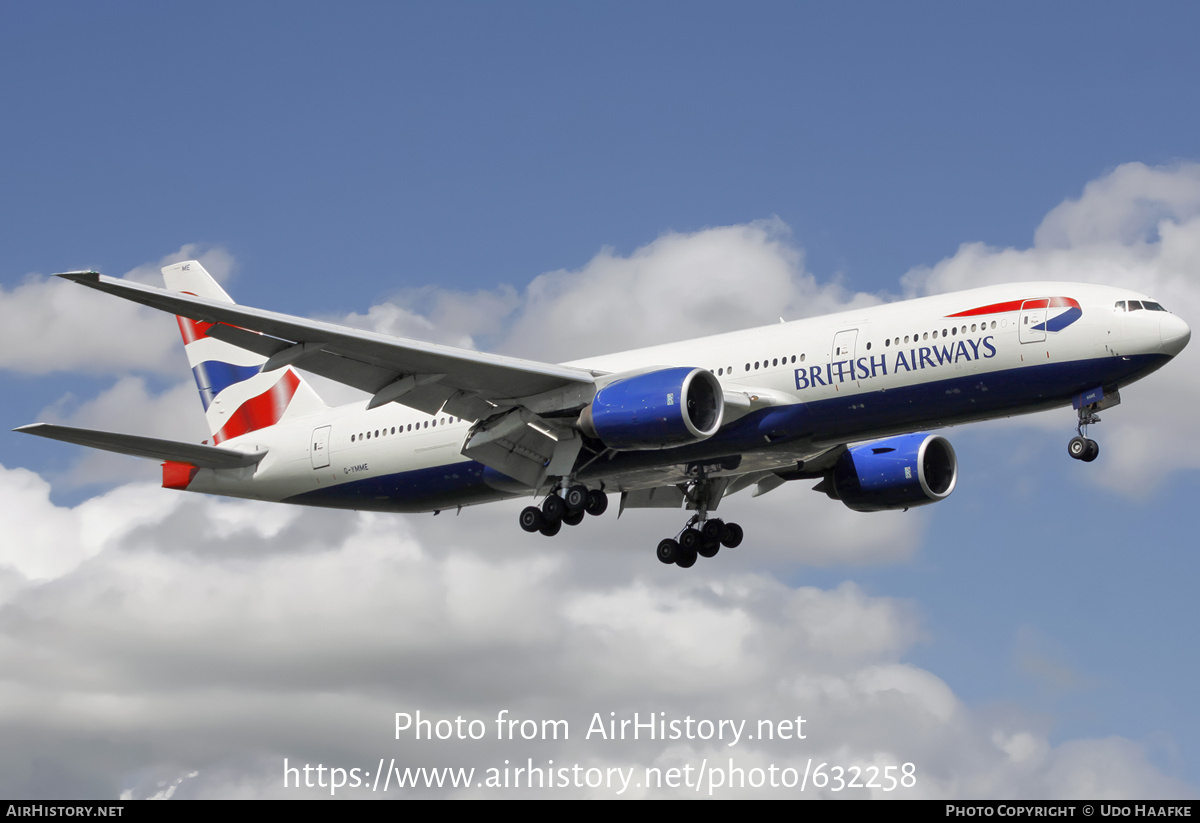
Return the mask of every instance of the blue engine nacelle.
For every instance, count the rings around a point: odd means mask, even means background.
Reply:
[[[910,434],[851,447],[841,456],[822,485],[829,496],[840,500],[851,509],[864,512],[903,509],[933,503],[945,498],[954,490],[957,479],[957,461],[953,448],[945,438],[927,434]]]
[[[704,440],[717,432],[721,425],[724,411],[724,395],[719,382],[711,372],[697,368],[680,367],[663,369],[619,379],[601,388],[590,405],[585,407],[579,419],[579,425],[585,434],[598,439],[607,447],[619,450],[652,450],[676,447]]]

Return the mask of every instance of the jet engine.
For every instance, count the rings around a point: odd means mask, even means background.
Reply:
[[[656,370],[617,379],[600,388],[590,406],[585,407],[579,418],[579,426],[584,433],[599,440],[607,447],[619,450],[655,450],[676,447],[704,440],[716,433],[721,426],[724,412],[724,396],[719,381],[711,372],[697,368],[679,367]]]
[[[953,448],[945,438],[927,434],[912,434],[872,442],[851,447],[840,457],[824,481],[817,487],[855,511],[869,512],[902,509],[933,503],[945,498],[954,490],[957,479],[957,461]]]

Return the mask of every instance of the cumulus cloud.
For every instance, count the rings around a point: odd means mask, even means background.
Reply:
[[[822,284],[803,269],[803,257],[782,222],[776,219],[744,225],[714,228],[690,234],[666,234],[625,258],[604,250],[579,271],[557,271],[533,279],[503,348],[521,356],[560,361],[774,323],[781,316],[789,320],[880,302],[877,296],[850,293],[836,282]]]
[[[27,471],[1,470],[5,507],[18,505],[52,528],[18,535],[23,552],[4,561],[24,578],[0,600],[0,649],[8,675],[0,686],[0,789],[9,795],[88,796],[263,797],[328,796],[330,789],[284,789],[284,762],[374,770],[381,756],[404,766],[499,768],[509,764],[636,770],[628,795],[658,797],[695,792],[642,787],[646,768],[739,767],[755,781],[754,769],[802,768],[805,760],[885,768],[913,762],[916,785],[903,796],[974,797],[1056,796],[1135,797],[1187,794],[1188,789],[1152,768],[1141,745],[1128,740],[1050,742],[1038,723],[1020,715],[986,716],[967,707],[938,676],[902,660],[925,636],[915,603],[868,594],[851,581],[828,590],[789,587],[762,573],[684,574],[620,551],[604,558],[620,579],[598,585],[579,573],[579,555],[604,549],[554,546],[503,552],[473,539],[498,516],[489,508],[470,511],[436,543],[419,526],[435,520],[296,509],[173,494],[138,485],[69,509],[49,504],[45,486]],[[480,719],[487,731],[481,740],[416,740],[411,730],[396,739],[394,714],[419,711],[426,720]],[[674,739],[608,739],[595,729],[637,714],[671,720],[693,719],[693,735]],[[495,717],[506,708],[511,719],[567,720],[567,739],[497,740]],[[699,737],[701,719],[746,721],[740,741]],[[506,791],[503,796],[614,796],[607,786]],[[726,785],[713,790],[717,796],[762,796],[770,790]],[[50,565],[33,565],[65,545],[87,549]],[[495,795],[475,787],[394,794]]]
[[[1115,245],[1132,246],[1153,241],[1160,225],[1185,222],[1200,214],[1200,164],[1186,163],[1163,167],[1151,167],[1135,162],[1122,165],[1103,177],[1087,184],[1081,197],[1064,201],[1048,214],[1036,231],[1035,246],[1039,248],[1079,248],[1098,245]]]
[[[352,313],[334,320],[350,326],[402,337],[472,349],[481,348],[481,343],[489,342],[504,329],[510,315],[520,304],[521,300],[513,287],[502,285],[493,290],[483,290],[472,293],[461,293],[434,287],[405,290],[384,303],[373,305],[364,313]]]
[[[105,295],[59,279],[32,275],[11,291],[0,288],[0,368],[24,374],[44,374],[61,371],[77,371],[89,374],[118,375],[134,371],[177,374],[178,362],[173,350],[180,337],[175,323],[163,313]],[[143,265],[123,275],[130,279],[161,286],[160,267],[185,259],[200,259],[220,280],[227,276],[233,264],[226,251],[187,245],[155,263]]]

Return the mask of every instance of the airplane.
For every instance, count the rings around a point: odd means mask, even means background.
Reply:
[[[608,508],[608,494],[620,494],[620,508],[682,508],[692,513],[680,532],[656,545],[658,560],[685,568],[743,542],[742,527],[712,516],[724,497],[752,487],[755,497],[795,480],[816,480],[815,489],[859,512],[906,509],[946,499],[958,483],[957,457],[949,441],[926,430],[1072,405],[1076,412],[1076,434],[1067,444],[1070,457],[1091,463],[1100,446],[1086,434],[1100,412],[1121,402],[1120,389],[1167,364],[1191,339],[1188,325],[1151,298],[1122,288],[1066,282],[1018,283],[909,300],[555,365],[411,340],[236,305],[197,260],[163,267],[166,290],[82,270],[57,276],[176,316],[211,432],[211,443],[195,444],[47,424],[24,425],[16,431],[161,461],[164,488],[306,505],[388,512],[435,512],[523,496],[542,500],[519,513],[521,529],[550,536]],[[298,368],[362,390],[371,399],[332,409],[298,372]]]

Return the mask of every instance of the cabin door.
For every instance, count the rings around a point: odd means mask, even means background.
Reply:
[[[1019,339],[1021,343],[1043,342],[1046,338],[1046,325],[1048,313],[1048,300],[1044,298],[1036,300],[1027,300],[1022,303],[1019,319]]]
[[[324,426],[313,430],[311,437],[311,449],[310,454],[313,469],[327,468],[330,464],[329,445],[331,426]]]

